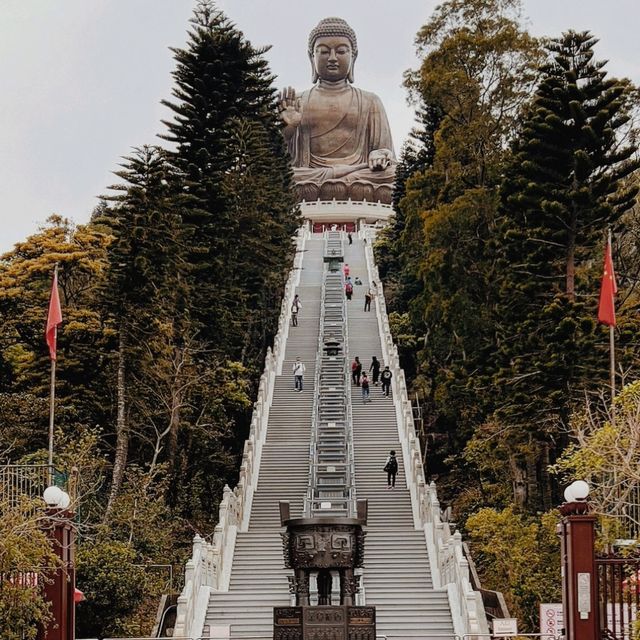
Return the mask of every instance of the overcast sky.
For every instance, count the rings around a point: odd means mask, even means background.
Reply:
[[[10,249],[14,242],[27,238],[52,213],[58,213],[81,223],[87,220],[99,196],[114,179],[112,173],[121,157],[134,146],[159,142],[155,135],[163,130],[160,120],[168,115],[158,102],[171,94],[173,61],[169,46],[183,47],[194,0],[0,0],[0,253]],[[398,151],[414,119],[401,84],[403,71],[416,65],[413,42],[416,31],[427,19],[438,0],[327,0],[315,3],[304,0],[219,0],[219,5],[255,45],[273,45],[268,55],[279,86],[291,85],[301,90],[310,86],[310,69],[305,50],[309,31],[321,18],[332,15],[343,17],[355,28],[359,42],[359,55],[355,71],[357,85],[380,95],[386,107]],[[599,37],[598,56],[610,60],[608,71],[618,76],[626,76],[640,84],[640,51],[637,33],[640,22],[640,0],[524,0],[530,30],[536,35],[556,35],[569,28],[589,29]]]

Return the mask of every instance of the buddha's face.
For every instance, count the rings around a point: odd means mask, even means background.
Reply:
[[[335,82],[347,79],[353,63],[353,54],[350,42],[348,38],[340,36],[330,37],[319,37],[315,42],[313,54],[313,63],[316,74],[322,80],[331,82]]]

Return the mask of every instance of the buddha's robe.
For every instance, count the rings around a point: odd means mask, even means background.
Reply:
[[[314,184],[320,186],[328,181],[335,185],[345,185],[345,197],[351,197],[349,189],[353,183],[393,186],[395,162],[383,170],[371,171],[368,166],[369,155],[371,151],[382,149],[393,151],[392,137],[383,105],[375,94],[347,85],[338,89],[316,86],[301,95],[302,120],[288,141],[289,152],[292,158],[296,183]]]

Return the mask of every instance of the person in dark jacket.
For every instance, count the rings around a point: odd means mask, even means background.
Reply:
[[[345,284],[345,293],[347,301],[352,299],[353,290],[353,286],[350,280],[346,280],[348,281]]]
[[[383,394],[388,397],[389,395],[390,388],[392,376],[392,372],[389,370],[389,366],[385,366],[385,368],[381,375],[381,379],[382,389]]]
[[[372,297],[371,290],[367,290],[365,294],[364,310],[365,312],[370,311],[371,311],[371,305]]]
[[[372,356],[372,361],[369,370],[372,374],[372,382],[374,386],[377,386],[378,384],[380,373],[381,364],[380,363],[376,356]]]
[[[391,450],[384,467],[384,471],[387,473],[387,477],[388,489],[395,489],[395,481],[398,470],[398,463],[396,458],[396,454],[395,450]]]

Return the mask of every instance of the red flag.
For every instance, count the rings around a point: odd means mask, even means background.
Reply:
[[[50,356],[51,360],[56,360],[57,332],[57,327],[62,321],[62,316],[58,288],[57,267],[54,274],[50,298],[48,316],[46,330],[46,341],[49,347]]]
[[[611,327],[616,325],[614,297],[617,292],[617,287],[614,270],[611,251],[611,244],[609,240],[606,246],[605,253],[603,275],[601,283],[598,317],[598,321]]]

